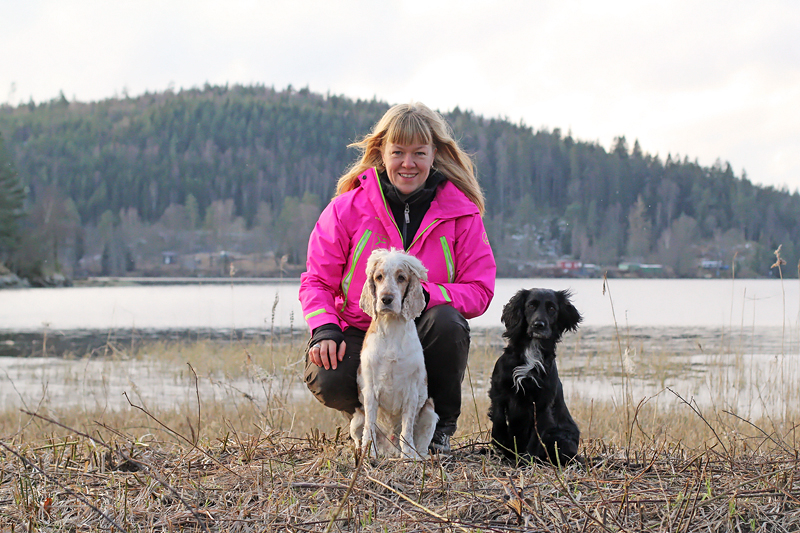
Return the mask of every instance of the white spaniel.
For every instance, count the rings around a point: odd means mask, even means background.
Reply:
[[[432,401],[428,396],[426,372],[422,348],[414,322],[426,305],[420,280],[426,280],[427,270],[417,258],[398,250],[379,249],[372,252],[367,265],[367,279],[361,295],[360,306],[373,319],[364,339],[358,376],[359,396],[363,407],[356,410],[350,425],[350,433],[357,446],[374,457],[379,454],[396,455],[399,446],[401,456],[416,459],[425,457],[438,420]]]

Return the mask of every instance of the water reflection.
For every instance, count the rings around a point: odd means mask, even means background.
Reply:
[[[297,400],[303,392],[296,384],[287,385],[280,376],[261,373],[249,376],[206,375],[196,378],[188,366],[151,360],[123,360],[112,358],[86,358],[81,360],[41,357],[0,358],[0,412],[19,409],[34,411],[41,407],[52,409],[78,409],[91,412],[102,411],[118,411],[130,409],[130,403],[149,409],[161,410],[196,404],[198,393],[202,401],[219,401],[229,397],[243,398],[266,405],[273,396],[280,394],[283,399]]]
[[[564,340],[559,357],[559,368],[568,402],[579,400],[606,400],[621,404],[627,399],[634,405],[644,400],[662,408],[677,406],[684,400],[705,409],[730,410],[743,417],[753,419],[767,413],[779,414],[800,404],[797,385],[800,381],[800,360],[795,345],[786,342],[780,329],[763,330],[770,333],[747,337],[711,330],[687,331],[681,328],[630,329],[618,343],[611,328],[585,328]],[[0,411],[19,409],[34,410],[41,405],[51,408],[118,411],[131,408],[125,394],[136,404],[151,409],[167,409],[196,404],[198,393],[202,401],[248,400],[257,408],[270,404],[275,397],[291,402],[310,399],[297,368],[283,369],[270,373],[257,369],[231,376],[223,372],[195,376],[185,363],[147,358],[125,359],[113,355],[77,358],[29,357],[0,357]],[[473,387],[464,386],[464,393],[486,397],[492,363],[503,345],[499,329],[476,335],[476,350],[471,359]],[[741,346],[756,348],[755,352],[742,351]],[[293,341],[299,355],[302,343]]]

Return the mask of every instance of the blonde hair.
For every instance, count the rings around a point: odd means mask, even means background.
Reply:
[[[482,216],[485,210],[485,201],[476,176],[474,166],[470,158],[458,145],[454,139],[451,128],[442,116],[421,103],[399,104],[389,109],[362,140],[348,146],[358,148],[362,154],[360,160],[356,161],[338,181],[335,196],[356,188],[359,176],[370,167],[376,167],[378,171],[384,171],[382,151],[386,143],[405,145],[416,144],[424,144],[433,145],[436,149],[432,168],[437,170],[467,196],[478,208]]]

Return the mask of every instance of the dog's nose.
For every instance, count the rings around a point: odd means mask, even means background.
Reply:
[[[533,323],[533,328],[538,330],[547,328],[547,324],[545,321],[541,320],[535,320]]]
[[[381,302],[385,305],[391,305],[394,299],[392,296],[384,296],[382,297],[381,298]]]

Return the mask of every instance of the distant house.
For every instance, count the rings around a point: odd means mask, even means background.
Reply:
[[[176,263],[179,255],[177,252],[171,251],[162,252],[162,264],[167,265],[171,265]]]
[[[702,259],[700,265],[702,269],[712,270],[723,269],[724,265],[723,261],[719,260]]]
[[[581,270],[582,266],[582,262],[578,260],[566,259],[562,259],[557,261],[556,265],[558,269],[560,269],[566,272],[575,271]]]
[[[641,264],[640,269],[643,274],[650,275],[660,275],[663,273],[664,269],[663,265],[659,264]]]
[[[634,277],[641,276],[641,277],[648,276],[658,276],[664,273],[664,267],[660,264],[651,264],[632,262],[623,262],[618,265],[618,269],[622,275],[627,275],[626,274]]]

